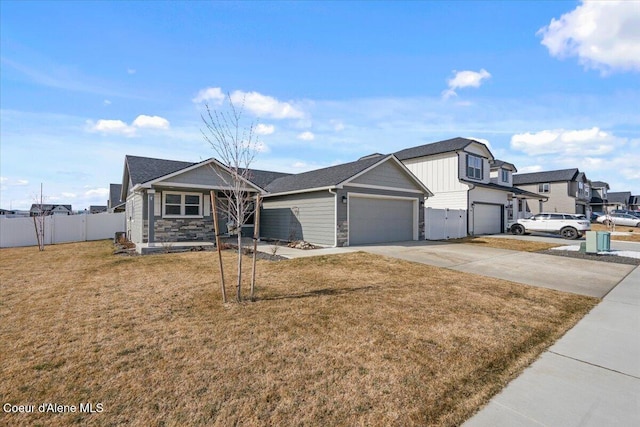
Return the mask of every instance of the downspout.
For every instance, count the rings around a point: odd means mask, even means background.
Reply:
[[[337,247],[337,243],[338,223],[338,217],[337,208],[338,204],[337,199],[337,192],[332,191],[332,189],[328,189],[328,192],[334,196],[334,224],[335,222],[334,231],[334,247]]]
[[[467,190],[467,193],[468,209],[467,218],[467,235],[470,235],[469,230],[469,223],[471,219],[471,216],[472,206],[470,202],[470,191],[476,188],[476,184],[468,184],[472,186]]]

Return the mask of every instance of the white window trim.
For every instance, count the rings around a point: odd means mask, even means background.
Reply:
[[[163,191],[162,194],[162,218],[180,218],[199,219],[203,218],[203,193],[185,192]],[[179,195],[181,199],[180,207],[181,213],[180,215],[175,215],[173,214],[169,215],[165,214],[166,208],[166,195]],[[199,206],[198,204],[199,211],[199,215],[185,215],[185,196],[199,196]]]
[[[510,182],[509,181],[510,175],[508,170],[506,169],[501,169],[501,182],[506,183]]]
[[[542,194],[543,193],[550,193],[551,188],[550,183],[540,183],[539,185],[538,192]],[[547,187],[547,191],[544,191],[545,186]]]

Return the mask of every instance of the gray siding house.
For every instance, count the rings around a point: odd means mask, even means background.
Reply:
[[[521,189],[548,197],[546,201],[527,205],[527,210],[533,214],[544,212],[560,212],[590,215],[591,211],[589,203],[591,199],[591,191],[589,182],[584,173],[580,172],[577,168],[569,169],[519,174],[513,175],[513,184]]]
[[[424,199],[432,194],[395,156],[377,154],[361,158],[357,161],[294,175],[279,178],[267,185],[261,212],[261,237],[288,241],[303,240],[326,246],[343,246],[420,239],[424,239]]]
[[[213,220],[210,196],[210,191],[223,191],[229,189],[224,179],[225,173],[230,178],[228,170],[214,158],[197,163],[184,162],[133,156],[126,156],[125,161],[120,200],[125,200],[126,224],[126,231],[128,239],[135,243],[197,241],[214,241]],[[250,193],[261,194],[264,190],[254,183],[247,181],[245,189]],[[274,177],[273,172],[251,171],[259,182],[262,178],[262,172],[269,177]],[[219,223],[224,226],[226,219],[222,216]],[[280,177],[286,174],[275,174]]]
[[[264,238],[290,241],[303,240],[319,245],[338,246],[419,239],[424,237],[424,199],[432,194],[395,156],[375,154],[357,161],[295,175],[268,171],[251,170],[245,189],[249,193],[263,196],[260,235]],[[126,156],[120,197],[112,199],[125,201],[127,238],[137,244],[190,241],[215,241],[210,191],[217,191],[217,197],[223,198],[229,171],[215,159],[193,163],[133,156]],[[227,224],[223,214],[219,214],[219,224]],[[252,225],[243,234],[253,233]]]

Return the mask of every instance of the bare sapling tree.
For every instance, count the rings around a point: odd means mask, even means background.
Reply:
[[[255,132],[255,122],[251,121],[245,124],[243,116],[244,108],[244,98],[240,106],[235,105],[228,93],[226,99],[228,107],[220,110],[210,109],[209,105],[205,103],[206,111],[201,117],[206,127],[201,130],[204,138],[211,146],[215,152],[217,160],[226,167],[228,171],[221,170],[212,164],[213,171],[223,181],[225,189],[219,191],[224,194],[223,200],[218,205],[227,217],[229,232],[237,235],[237,271],[236,298],[239,303],[242,299],[241,287],[242,275],[242,228],[255,213],[257,205],[255,198],[255,190],[251,188],[249,183],[252,177],[250,167],[253,162],[261,144]]]
[[[43,196],[43,185],[41,182],[39,197],[34,195],[35,205],[35,210],[31,213],[33,220],[37,242],[39,251],[44,251],[45,247],[45,212],[43,204],[44,197]]]

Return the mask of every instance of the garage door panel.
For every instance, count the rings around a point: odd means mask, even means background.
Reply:
[[[502,215],[503,207],[498,205],[480,204],[476,203],[474,206],[474,227],[473,231],[474,235],[489,234],[495,234],[502,233]]]
[[[414,202],[410,200],[357,197],[350,197],[349,206],[349,241],[350,245],[412,240],[414,236]]]

